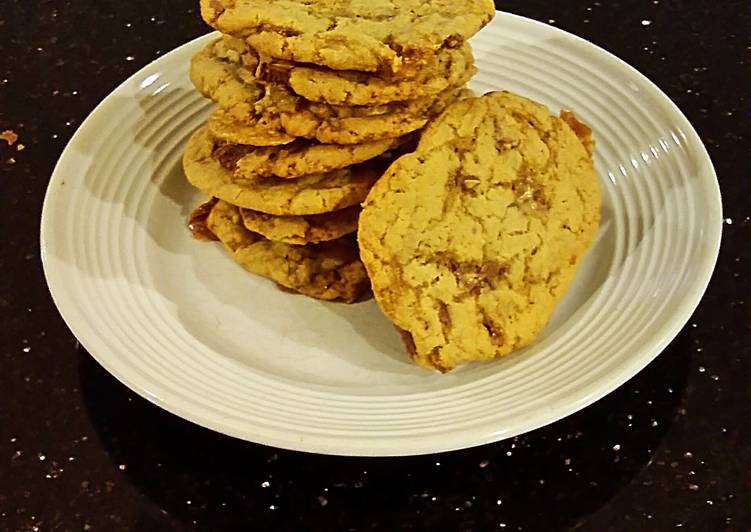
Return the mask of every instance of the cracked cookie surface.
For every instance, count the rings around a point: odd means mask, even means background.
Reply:
[[[386,161],[378,160],[328,173],[308,175],[297,179],[263,178],[249,179],[238,179],[234,174],[234,167],[239,157],[230,144],[226,150],[216,143],[204,126],[193,134],[186,145],[183,157],[183,167],[186,177],[191,184],[208,195],[213,196],[237,206],[276,215],[299,215],[318,214],[342,209],[361,202],[385,168]]]
[[[263,55],[278,59],[316,64],[338,70],[352,70],[382,73],[400,77],[409,77],[431,62],[436,51],[444,47],[455,47],[470,37],[490,21],[495,12],[493,2],[489,0],[470,0],[462,3],[451,0],[325,0],[312,2],[307,0],[279,0],[271,3],[258,0],[200,0],[201,15],[209,25],[225,33],[246,38],[249,44]]]
[[[239,56],[235,54],[229,54],[226,44],[223,39],[219,39],[209,44],[192,57],[190,67],[190,79],[197,90],[204,96],[212,100],[228,113],[237,118],[245,118],[254,114],[255,105],[264,95],[263,85],[253,82],[255,66],[251,65],[244,66]]]
[[[248,209],[241,209],[242,220],[248,230],[261,234],[269,240],[299,245],[329,241],[353,233],[357,230],[357,225],[360,209],[359,205],[355,205],[341,210],[321,214],[302,216],[276,216]]]
[[[353,238],[347,237],[320,244],[300,246],[271,241],[244,227],[239,208],[219,200],[211,210],[206,221],[207,228],[220,240],[231,257],[248,271],[271,279],[283,287],[314,298],[350,302],[358,300],[369,288],[369,282],[364,268],[358,256],[357,244]]]
[[[590,153],[566,121],[551,115],[544,106],[512,94],[499,92],[454,103],[426,129],[416,151],[397,160],[372,189],[362,208],[358,233],[361,256],[371,278],[374,293],[381,309],[404,333],[413,358],[422,366],[447,371],[465,362],[500,357],[531,343],[547,323],[552,311],[569,286],[579,262],[595,236],[599,222],[600,192]]]

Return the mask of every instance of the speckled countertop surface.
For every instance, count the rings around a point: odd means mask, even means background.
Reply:
[[[6,0],[0,13],[0,129],[16,130],[25,149],[0,145],[0,229],[0,365],[0,530],[125,530],[242,528],[256,530],[562,530],[750,530],[751,526],[751,184],[751,150],[751,14],[748,1],[505,1],[502,8],[564,28],[595,42],[637,67],[671,96],[697,127],[716,165],[724,197],[726,224],[720,260],[706,296],[689,324],[656,361],[619,390],[580,413],[544,429],[501,443],[438,456],[392,459],[352,459],[304,455],[236,441],[185,422],[140,399],[116,381],[79,347],[55,310],[43,279],[37,238],[41,202],[53,165],[72,133],[100,99],[137,69],[183,42],[206,32],[193,0],[149,2]]]

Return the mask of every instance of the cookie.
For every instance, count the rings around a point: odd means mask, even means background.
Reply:
[[[264,86],[256,82],[253,72],[255,68],[255,57],[241,41],[226,36],[211,43],[194,56],[191,62],[190,77],[197,89],[205,96],[218,104],[219,108],[213,111],[208,120],[208,127],[214,137],[228,142],[261,146],[274,146],[291,143],[295,138],[283,129],[278,115],[271,113],[263,113],[259,103],[264,97],[266,91]]]
[[[426,97],[408,101],[376,106],[336,106],[308,101],[277,84],[269,84],[266,88],[266,94],[255,106],[255,114],[247,119],[236,120],[230,115],[226,126],[218,130],[215,136],[231,142],[240,137],[237,130],[248,129],[245,139],[256,137],[265,141],[269,146],[272,139],[285,140],[289,137],[305,138],[327,144],[351,145],[404,136],[423,127],[431,117],[437,115],[452,101],[473,94],[467,89],[456,89],[445,91],[436,97]],[[264,138],[264,131],[273,132]],[[240,143],[259,144],[249,141]]]
[[[359,259],[356,242],[350,237],[319,244],[297,246],[268,240],[256,233],[247,230],[243,225],[239,209],[220,200],[212,209],[207,219],[207,226],[222,243],[231,257],[248,271],[271,279],[283,287],[317,299],[342,301],[350,303],[359,299],[368,291],[369,283],[365,270]]]
[[[186,146],[183,158],[183,166],[186,177],[191,184],[208,195],[216,197],[237,206],[276,215],[304,215],[317,214],[339,210],[359,203],[365,199],[369,190],[385,169],[387,161],[374,161],[324,174],[313,174],[297,179],[263,178],[237,180],[234,174],[234,166],[239,157],[232,150],[232,145],[216,145],[205,128],[200,128],[191,137]]]
[[[594,152],[595,143],[592,135],[592,131],[590,127],[578,120],[574,113],[572,111],[564,109],[559,114],[560,118],[568,124],[583,144],[589,155],[592,156]]]
[[[334,240],[346,235],[353,233],[357,230],[357,225],[360,209],[358,205],[353,206],[340,210],[322,214],[303,216],[276,216],[247,209],[241,209],[242,219],[245,227],[249,230],[262,235],[269,240],[291,244],[300,245]]]
[[[471,90],[463,88],[446,90],[435,98],[425,97],[404,102],[395,102],[381,106],[351,107],[312,103],[295,107],[280,107],[277,112],[283,129],[290,135],[307,138],[314,138],[323,143],[352,144],[402,136],[422,128],[430,118],[440,114],[451,102],[474,95]]]
[[[226,61],[242,65],[251,73],[255,71],[260,65],[258,54],[251,48],[247,44],[243,39],[238,38],[228,35],[221,35],[221,37],[211,43],[211,54],[217,58]]]
[[[257,114],[239,119],[223,108],[217,108],[210,115],[207,121],[207,128],[213,137],[229,143],[251,145],[259,147],[268,146],[278,146],[292,143],[296,137],[286,132],[278,116],[267,114]]]
[[[352,71],[338,71],[293,63],[271,64],[260,63],[256,76],[262,79],[271,77],[278,82],[283,81],[296,93],[310,101],[328,103],[334,105],[362,105],[369,106],[414,99],[427,96],[434,96],[450,88],[464,85],[476,72],[470,46],[464,42],[460,47],[453,49],[443,49],[437,56],[437,66],[424,70],[415,78],[400,80],[383,79],[368,73]],[[275,70],[274,74],[269,74],[268,70]]]
[[[281,0],[273,2],[263,2],[259,0],[200,0],[201,15],[208,24],[224,33],[242,37],[262,55],[278,59],[324,66],[337,70],[351,70],[380,73],[402,78],[412,76],[430,64],[440,49],[457,47],[490,21],[494,14],[494,3],[489,0],[470,0],[463,2],[448,0],[375,0],[368,2],[348,0],[338,1]]]
[[[376,140],[399,137],[422,128],[430,117],[434,116],[453,100],[464,96],[469,92],[465,89],[450,88],[437,95],[379,105],[358,106],[338,105],[309,101],[293,92],[288,86],[275,82],[266,82],[262,97],[249,105],[229,111],[216,112],[217,117],[208,124],[213,135],[229,142],[261,146],[285,144],[290,137],[301,137],[334,144],[359,144]],[[211,45],[208,53],[226,69],[231,72],[235,70],[247,71],[246,65],[254,65],[253,52],[240,40],[225,36]],[[257,85],[256,80],[250,79],[246,84]]]
[[[202,95],[214,101],[228,113],[237,118],[246,118],[254,114],[255,105],[264,95],[264,89],[262,85],[252,81],[255,69],[242,66],[240,58],[232,56],[233,60],[219,58],[216,51],[225,49],[221,39],[209,44],[191,59],[190,72],[190,78],[193,84]]]
[[[550,114],[544,106],[511,94],[499,92],[454,103],[426,129],[416,151],[397,160],[372,189],[362,208],[358,232],[361,254],[381,309],[405,335],[414,360],[422,366],[447,371],[465,362],[501,357],[532,342],[548,321],[552,311],[569,286],[580,260],[595,237],[599,221],[600,194],[591,156],[567,122]]]
[[[377,157],[398,146],[405,140],[399,139],[384,139],[361,144],[349,145],[323,144],[303,140],[299,140],[288,146],[259,148],[252,147],[237,161],[235,173],[239,177],[253,178],[258,177],[296,178],[315,173],[324,173],[354,165]]]

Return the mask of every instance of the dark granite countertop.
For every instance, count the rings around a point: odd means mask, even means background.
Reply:
[[[506,1],[500,7],[584,36],[635,66],[665,90],[694,123],[715,162],[723,192],[726,222],[719,264],[706,296],[687,326],[656,361],[620,389],[580,413],[541,430],[497,444],[437,456],[391,459],[359,459],[305,455],[242,442],[200,428],[158,409],[125,388],[82,350],[55,310],[43,278],[38,245],[39,213],[46,185],[55,162],[70,136],[99,100],[141,66],[207,30],[197,12],[197,0],[149,2],[6,0],[0,13],[0,128],[17,131],[23,152],[0,143],[0,186],[2,190],[0,263],[0,530],[123,530],[243,528],[253,530],[556,530],[577,527],[584,530],[751,530],[751,254],[751,14],[748,1]]]

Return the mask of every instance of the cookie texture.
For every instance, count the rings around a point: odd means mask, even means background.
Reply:
[[[421,111],[413,112],[408,105],[395,105],[389,112],[373,114],[373,109],[365,108],[349,108],[340,113],[332,111],[331,106],[304,106],[286,111],[281,109],[278,115],[282,128],[287,134],[302,138],[315,139],[323,143],[346,144],[359,144],[384,139],[400,137],[420,129],[428,122],[430,113]]]
[[[360,208],[358,204],[344,209],[322,214],[303,216],[276,216],[247,209],[241,209],[241,214],[244,225],[248,230],[258,233],[270,240],[298,245],[334,240],[346,235],[356,232]]]
[[[248,151],[236,162],[236,175],[249,178],[262,177],[297,178],[314,173],[324,173],[343,168],[375,158],[400,144],[400,139],[384,139],[361,144],[349,145],[323,144],[303,140],[299,140],[287,146],[262,148],[248,147],[244,151]]]
[[[241,59],[232,55],[228,56],[222,38],[209,44],[191,59],[190,72],[190,78],[193,84],[202,95],[212,100],[228,113],[238,119],[252,116],[255,111],[255,105],[264,95],[264,87],[254,81],[254,67],[246,67],[241,64]],[[217,54],[225,54],[224,59]]]
[[[194,58],[191,75],[203,94],[216,102],[220,108],[212,113],[209,120],[210,131],[216,137],[229,142],[262,146],[286,145],[296,137],[312,139],[331,144],[360,144],[377,140],[400,137],[423,127],[429,119],[439,113],[452,101],[470,94],[469,89],[450,87],[439,94],[375,105],[334,105],[323,102],[313,102],[297,94],[287,85],[271,80],[262,85],[254,77],[250,70],[257,62],[253,53],[242,40],[225,36],[207,46]],[[217,85],[215,80],[230,79],[229,85]],[[199,83],[198,78],[212,80]]]
[[[599,222],[600,194],[592,159],[583,142],[565,121],[552,115],[544,106],[508,93],[499,92],[454,103],[426,129],[416,151],[397,160],[376,184],[363,205],[358,232],[361,255],[372,282],[374,293],[382,310],[404,334],[414,360],[422,366],[447,371],[463,363],[500,357],[531,343],[546,324],[554,308],[567,289],[581,259],[594,238]]]
[[[240,119],[223,109],[217,108],[210,115],[207,121],[208,130],[214,138],[230,143],[249,145],[260,147],[285,145],[293,142],[297,138],[286,132],[278,116],[267,114],[256,114]]]
[[[288,104],[281,97],[277,97],[277,114],[285,131],[289,134],[306,138],[314,138],[324,143],[347,144],[356,144],[386,138],[393,138],[402,136],[422,128],[430,118],[440,114],[450,103],[473,95],[471,90],[464,88],[447,90],[435,97],[428,97],[376,106],[340,106],[310,102],[296,106]]]
[[[325,0],[312,2],[308,0],[278,0],[274,2],[255,0],[200,0],[201,16],[210,25],[224,33],[242,37],[261,54],[273,58],[324,66],[337,70],[352,70],[381,73],[397,77],[409,77],[435,60],[435,52],[445,47],[452,48],[466,40],[490,21],[494,14],[494,3],[489,0],[469,0],[465,2],[450,0]]]
[[[323,174],[313,174],[297,179],[264,178],[248,179],[237,179],[234,173],[234,167],[239,157],[234,151],[235,146],[217,144],[205,127],[201,127],[193,134],[186,145],[183,157],[183,166],[186,177],[191,184],[208,195],[213,196],[237,206],[276,215],[302,215],[317,214],[339,210],[362,202],[372,186],[382,173],[388,161],[375,161]]]
[[[220,200],[213,207],[206,221],[208,228],[222,243],[233,259],[249,271],[268,278],[286,288],[314,298],[350,302],[358,300],[369,288],[369,282],[364,268],[358,257],[356,242],[351,237],[324,243],[299,246],[271,241],[245,228],[238,208]]]
[[[438,53],[435,67],[422,70],[416,77],[402,80],[383,79],[368,73],[352,71],[339,71],[323,68],[290,63],[259,65],[260,78],[269,77],[278,82],[283,81],[296,93],[311,101],[329,103],[335,105],[377,105],[435,95],[449,88],[463,85],[475,74],[472,52],[469,44],[463,43],[460,47],[443,49]],[[275,72],[264,76],[263,71],[274,70]]]
[[[284,131],[278,113],[269,112],[268,106],[261,103],[266,101],[266,87],[257,81],[254,73],[257,63],[257,59],[244,42],[230,37],[225,36],[212,42],[191,59],[190,76],[193,83],[202,95],[214,101],[219,106],[211,114],[208,120],[208,126],[213,136],[228,142],[261,146],[273,146],[287,144],[293,141],[295,137]]]

